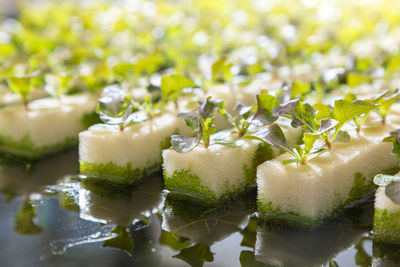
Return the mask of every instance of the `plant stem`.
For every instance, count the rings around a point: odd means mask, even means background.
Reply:
[[[332,143],[327,139],[326,141],[325,139],[325,143],[330,151],[331,147],[332,149]]]
[[[28,106],[29,103],[27,99],[24,99],[23,102],[24,107],[26,111],[29,109]]]

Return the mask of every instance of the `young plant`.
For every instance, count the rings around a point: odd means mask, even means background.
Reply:
[[[41,72],[39,71],[35,71],[35,72],[28,74],[16,74],[8,77],[7,81],[8,83],[9,89],[13,92],[18,94],[22,97],[23,103],[26,109],[28,108],[29,101],[28,97],[31,92],[35,87],[38,78]]]
[[[226,118],[235,128],[237,133],[240,138],[246,135],[252,126],[260,127],[261,126],[270,124],[277,120],[279,116],[275,116],[272,114],[272,110],[279,105],[279,101],[273,96],[267,93],[264,89],[262,92],[256,96],[257,102],[254,106],[246,106],[239,103],[234,109],[235,113],[233,116],[226,112],[225,107],[218,109],[218,112]]]
[[[273,116],[282,116],[290,118],[292,121],[291,125],[296,128],[301,126],[309,133],[316,135],[325,143],[328,148],[330,148],[333,141],[345,142],[349,142],[349,135],[345,132],[341,130],[345,123],[358,116],[374,109],[376,106],[368,103],[360,102],[355,102],[351,103],[345,100],[336,100],[332,111],[329,106],[322,104],[315,105],[315,108],[310,105],[299,100],[295,99],[282,104],[273,109]],[[331,129],[336,129],[330,137],[328,133]]]
[[[165,106],[165,102],[157,102],[155,103],[153,102],[150,94],[149,94],[144,97],[144,101],[141,106],[140,104],[138,107],[138,109],[143,111],[149,119],[151,119],[155,116],[161,113],[161,112]]]
[[[201,143],[203,144],[205,148],[209,147],[211,138],[209,137],[216,132],[215,127],[213,123],[215,116],[215,112],[217,108],[221,108],[223,106],[223,102],[218,100],[212,100],[210,96],[205,100],[200,102],[200,107],[197,109],[187,113],[181,113],[177,116],[183,118],[188,126],[193,129],[193,131],[197,135],[194,137],[187,137],[180,135],[175,135],[171,136],[171,142],[172,148],[176,151],[180,153],[184,153],[188,152],[192,150]]]
[[[72,75],[66,72],[62,72],[56,75],[46,75],[45,80],[46,80],[45,91],[51,96],[55,98],[59,98],[60,96],[66,94],[68,91],[70,86],[71,78],[72,80]]]
[[[98,109],[100,118],[105,124],[112,125],[118,125],[122,132],[129,122],[129,117],[131,114],[133,109],[133,105],[129,103],[129,97],[125,91],[120,89],[118,86],[109,86],[104,88],[102,97],[98,99]]]
[[[287,140],[282,130],[278,125],[274,123],[266,128],[252,135],[245,136],[245,138],[258,140],[264,142],[281,150],[287,152],[295,158],[282,161],[284,165],[295,163],[306,164],[306,161],[313,158],[326,151],[327,149],[323,147],[314,147],[314,145],[318,139],[319,135],[315,134],[306,133],[303,135],[304,147],[297,145],[293,148],[289,145]]]
[[[233,64],[228,61],[228,57],[225,55],[223,55],[214,62],[211,67],[212,74],[211,81],[215,83],[219,81],[230,83],[232,80],[233,76],[230,70],[233,65]]]
[[[385,124],[386,120],[386,118],[392,106],[399,97],[400,96],[400,92],[398,89],[392,94],[385,94],[385,95],[379,102],[378,113],[380,116],[382,120],[382,123]]]
[[[364,114],[367,114],[378,106],[364,101],[355,101],[351,102],[344,100],[337,100],[331,113],[331,118],[338,122],[337,126],[335,127],[335,131],[330,140],[332,143],[339,136],[340,138],[341,129],[345,123],[362,115],[362,117],[367,116]],[[357,128],[358,130],[358,125]]]
[[[194,88],[198,87],[194,82],[183,76],[175,74],[170,74],[172,75],[166,75],[161,78],[161,86],[162,100],[165,101],[170,100],[175,103],[176,109],[178,109],[178,97],[183,94],[183,89],[188,88]]]
[[[354,94],[350,94],[345,97],[353,102],[352,103],[368,105],[375,106],[375,108],[361,115],[354,118],[354,121],[357,127],[357,132],[360,132],[363,124],[364,124],[367,117],[371,111],[376,110],[382,119],[382,123],[385,123],[387,115],[390,109],[393,104],[397,99],[399,95],[399,91],[395,91],[392,95],[390,91],[391,90],[387,90],[382,93],[378,95],[368,99],[364,100],[356,100]]]
[[[292,148],[289,145],[282,130],[277,124],[273,124],[267,128],[249,136],[245,136],[245,138],[260,140],[289,153],[293,156],[293,159],[284,160],[283,164],[297,163],[304,164],[309,160],[317,156],[331,148],[331,144],[335,141],[348,142],[350,138],[348,134],[341,129],[345,123],[359,115],[369,111],[375,107],[369,104],[351,103],[345,100],[337,100],[332,110],[331,108],[322,104],[316,105],[317,110],[310,105],[299,100],[295,99],[282,104],[272,110],[272,116],[282,116],[292,119],[291,123],[293,127],[303,127],[305,131],[302,139],[304,146],[297,145]],[[333,134],[328,134],[333,130]]]

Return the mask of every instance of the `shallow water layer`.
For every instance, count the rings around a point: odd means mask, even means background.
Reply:
[[[78,171],[77,154],[75,150],[49,157],[29,166],[8,163],[0,166],[0,224],[3,230],[0,236],[0,257],[2,266],[188,266],[305,266],[384,266],[400,264],[399,249],[378,244],[369,233],[372,227],[373,211],[373,199],[369,200],[360,206],[347,209],[343,214],[314,231],[298,230],[285,227],[257,223],[254,191],[219,208],[207,208],[191,203],[179,201],[163,189],[162,178],[160,174],[147,177],[140,185],[133,187],[103,182],[93,178],[73,175]]]

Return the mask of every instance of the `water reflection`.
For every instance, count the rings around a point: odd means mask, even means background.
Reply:
[[[52,188],[62,192],[64,197],[68,196],[66,202],[66,208],[72,211],[71,207],[77,206],[76,210],[79,211],[79,217],[84,220],[93,222],[100,223],[100,227],[94,227],[94,232],[85,236],[81,236],[76,238],[57,240],[52,243],[52,247],[55,254],[65,253],[66,249],[79,245],[98,242],[103,242],[103,247],[113,247],[124,251],[130,254],[134,247],[133,240],[131,232],[135,231],[148,226],[151,215],[157,213],[163,201],[162,188],[162,181],[158,175],[147,177],[141,184],[136,187],[122,183],[119,184],[104,177],[90,176],[82,176],[81,175],[68,177],[64,182]]]
[[[273,225],[259,226],[257,230],[257,236],[255,252],[255,260],[276,266],[317,266],[334,262],[329,262],[339,253],[358,243],[360,239],[362,240],[364,234],[370,229],[372,225],[373,204],[370,200],[365,206],[348,209],[344,214],[333,221],[325,223],[320,229],[312,231],[285,228]]]
[[[248,217],[255,209],[255,205],[249,205],[250,199],[254,196],[246,196],[242,199],[237,200],[220,207],[206,207],[177,198],[171,192],[167,197],[163,210],[162,217],[162,233],[159,242],[170,247],[180,252],[172,257],[185,261],[192,266],[201,266],[206,262],[212,262],[215,256],[211,250],[211,246],[216,243],[227,238],[236,232],[240,232]]]
[[[378,242],[373,241],[373,255],[372,266],[387,267],[392,267],[399,266],[400,264],[400,246],[397,245],[385,244]]]
[[[218,265],[221,257],[231,257],[229,249],[219,252],[218,247],[235,247],[234,258],[240,257],[236,265],[247,266],[266,266],[270,265],[291,266],[303,266],[331,264],[336,260],[340,266],[398,266],[400,262],[400,248],[375,243],[367,234],[371,227],[373,215],[373,201],[368,201],[362,208],[358,207],[349,209],[335,220],[325,224],[321,229],[310,232],[271,225],[260,224],[254,212],[256,208],[255,191],[237,200],[217,208],[205,207],[177,198],[171,193],[167,195],[163,190],[162,178],[159,174],[149,177],[140,184],[134,187],[115,181],[103,180],[98,177],[67,176],[77,172],[78,167],[76,150],[44,159],[28,167],[20,165],[0,165],[0,188],[10,203],[19,205],[13,212],[11,218],[16,233],[37,237],[43,249],[54,254],[48,258],[60,262],[74,254],[78,263],[86,256],[76,255],[77,251],[85,251],[99,257],[99,261],[103,261],[107,255],[114,255],[113,261],[120,261],[127,264],[177,266],[188,264],[193,266]],[[21,235],[9,235],[8,242],[19,243],[15,239]],[[351,257],[350,261],[341,259],[337,255],[347,254]],[[98,246],[116,248],[112,250],[100,251]],[[132,256],[122,257],[119,251],[123,251]],[[23,246],[36,246],[32,238],[32,244],[28,243]],[[33,251],[34,257],[40,257],[38,253]],[[373,256],[370,251],[373,243]],[[72,249],[79,245],[79,250]]]
[[[14,198],[19,196],[23,198],[22,204],[14,217],[14,231],[23,234],[39,234],[42,230],[37,221],[36,208],[40,203],[45,185],[54,184],[58,180],[69,173],[74,172],[78,169],[77,158],[77,153],[74,149],[56,156],[50,156],[33,163],[24,163],[4,164],[0,165],[0,189],[5,196],[6,202]]]
[[[140,184],[137,188],[133,188],[130,194],[120,195],[111,194],[107,195],[101,195],[92,191],[94,186],[85,186],[85,184],[78,190],[78,201],[80,209],[80,217],[83,219],[106,224],[109,223],[124,226],[130,226],[134,220],[145,220],[152,214],[156,213],[163,201],[163,197],[161,193],[162,189],[162,180],[157,176],[150,177],[147,177],[144,182]]]
[[[79,169],[78,162],[78,154],[76,150],[71,150],[66,152],[50,156],[33,163],[9,164],[0,164],[0,189],[5,194],[7,199],[10,199],[17,196],[27,196],[36,193],[41,193],[46,185],[54,184],[60,179],[69,174],[74,173]]]

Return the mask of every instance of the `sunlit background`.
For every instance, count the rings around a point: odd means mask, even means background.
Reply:
[[[352,87],[366,82],[374,83],[375,78],[379,80],[377,86],[393,86],[392,82],[400,65],[399,55],[400,31],[399,1],[323,1],[313,0],[291,1],[226,1],[222,0],[204,1],[177,0],[173,1],[10,1],[1,0],[1,10],[3,18],[0,25],[0,73],[4,75],[12,73],[29,73],[38,69],[50,73],[72,71],[75,76],[75,87],[96,90],[109,83],[118,82],[130,87],[159,86],[160,74],[175,73],[187,75],[203,85],[212,78],[211,64],[222,57],[226,58],[220,80],[236,84],[253,82],[260,79],[268,87],[279,87],[283,81],[295,80],[313,82],[321,78],[330,79],[333,74],[323,72],[330,68],[341,67],[354,76],[348,85]]]
[[[188,77],[206,90],[208,86],[226,84],[245,88],[254,94],[262,89],[277,90],[290,85],[293,98],[309,94],[316,98],[323,98],[326,92],[368,94],[385,88],[394,89],[400,86],[400,0],[323,1],[315,0],[248,0],[92,1],[28,1],[0,0],[0,95],[7,91],[7,77],[18,74],[30,74],[38,71],[46,77],[34,86],[42,88],[51,83],[51,77],[63,72],[70,75],[68,87],[69,92],[85,91],[100,92],[106,85],[119,84],[122,88],[136,92],[160,91],[161,75],[176,73]],[[48,265],[67,266],[82,264],[86,266],[126,266],[134,264],[138,266],[183,265],[184,261],[174,258],[181,247],[189,246],[187,239],[176,237],[174,233],[166,232],[162,216],[175,218],[173,214],[153,212],[150,227],[129,226],[136,246],[131,258],[121,251],[101,249],[102,235],[93,240],[93,232],[105,230],[99,226],[115,210],[127,215],[136,205],[131,203],[119,210],[121,203],[96,199],[86,190],[76,187],[80,207],[66,205],[65,199],[58,202],[50,196],[37,194],[43,186],[56,183],[60,175],[40,182],[40,189],[25,180],[1,179],[2,189],[0,211],[0,225],[5,229],[0,240],[0,266],[40,266],[43,262]],[[314,234],[305,233],[279,232],[285,238],[299,244],[299,255],[327,262],[332,258],[346,266],[371,264],[372,241],[366,237],[366,228],[348,229],[348,219],[339,218],[339,225],[330,225]],[[215,254],[212,259],[214,266],[243,266],[242,254],[255,265],[254,252],[256,233],[248,208],[231,228],[218,224],[219,229],[194,227],[193,235],[211,239],[206,252]],[[43,232],[36,236],[22,232],[14,225],[16,214],[29,197],[41,205],[31,207],[29,220],[34,230],[39,218]],[[60,168],[63,175],[78,172],[76,152],[69,160],[60,159],[47,161],[40,165],[37,179],[46,178],[48,164]],[[50,245],[56,239],[60,248],[71,246],[69,253],[54,257]],[[163,205],[162,184],[154,195],[159,206]],[[284,252],[286,244],[279,234],[275,236]],[[301,247],[303,240],[315,241],[314,246]],[[145,207],[147,214],[158,207],[151,202],[150,208]],[[3,189],[10,185],[22,191],[7,191]],[[162,181],[156,179],[154,183],[150,180],[150,189]],[[370,202],[366,208],[371,213],[373,208]],[[74,162],[75,166],[66,166],[65,162]],[[230,223],[232,214],[225,215]],[[270,252],[277,243],[271,243]],[[322,250],[313,254],[316,247]],[[217,224],[213,218],[207,221]]]

